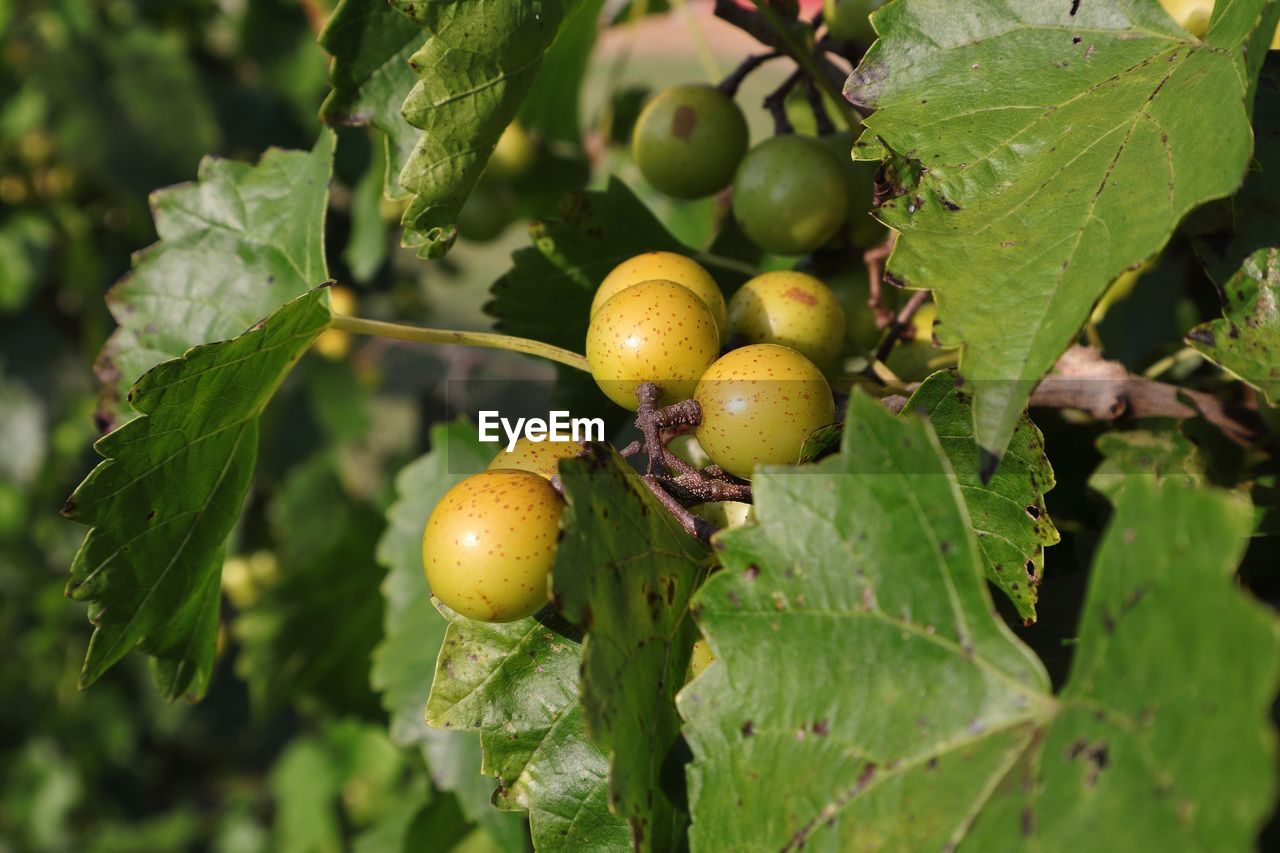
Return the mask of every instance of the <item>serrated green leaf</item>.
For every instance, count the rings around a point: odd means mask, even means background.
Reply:
[[[1159,483],[1172,479],[1189,486],[1207,484],[1206,465],[1199,448],[1183,433],[1177,421],[1149,423],[1144,429],[1108,431],[1099,437],[1095,445],[1104,459],[1089,477],[1088,485],[1114,502],[1122,489],[1136,477],[1150,477]]]
[[[1197,249],[1223,296],[1223,318],[1194,327],[1186,336],[1187,343],[1240,378],[1262,391],[1272,404],[1280,404],[1280,194],[1280,62],[1273,58],[1260,74],[1254,113],[1255,152],[1256,160],[1241,191],[1233,199],[1234,231],[1221,249],[1212,238],[1204,240]]]
[[[406,194],[399,182],[399,175],[419,138],[419,131],[405,120],[400,110],[417,79],[409,64],[409,58],[422,47],[427,37],[423,29],[383,0],[342,0],[329,18],[318,41],[333,57],[330,81],[332,89],[319,111],[322,121],[333,124],[369,124],[383,132],[385,139],[386,159],[381,191],[388,197],[397,198]]]
[[[613,810],[629,820],[637,849],[671,851],[680,848],[687,824],[683,804],[675,802],[662,787],[663,767],[680,738],[680,723],[673,699],[685,680],[697,629],[688,612],[688,603],[709,567],[709,552],[677,523],[612,448],[593,444],[589,457],[561,463],[561,476],[568,503],[552,576],[554,595],[565,615],[588,631],[583,653],[581,693],[589,737],[610,755],[610,796]]]
[[[1044,496],[1056,483],[1040,431],[1025,413],[1018,421],[1006,451],[988,482],[984,484],[978,469],[977,443],[973,434],[972,397],[956,385],[955,373],[946,370],[929,377],[912,395],[902,412],[920,414],[929,420],[955,475],[980,547],[987,579],[1007,596],[1025,621],[1035,622],[1039,584],[1043,578],[1044,548],[1056,544],[1061,539],[1047,511]]]
[[[207,686],[213,659],[224,543],[241,508],[256,461],[259,415],[295,362],[330,322],[322,289],[293,300],[238,339],[193,348],[182,357],[156,366],[135,384],[129,398],[140,417],[99,440],[95,448],[104,458],[69,498],[63,514],[91,528],[73,562],[67,595],[90,603],[89,614],[95,628],[81,676],[81,686],[88,686],[134,647],[153,657],[153,675],[161,692],[171,701],[184,693],[202,694]]]
[[[537,133],[545,140],[581,148],[583,130],[580,117],[582,87],[591,53],[597,37],[603,0],[582,0],[567,16],[558,36],[546,53],[542,67],[519,112],[520,120],[526,129]]]
[[[1262,391],[1272,405],[1280,404],[1280,246],[1256,251],[1224,285],[1225,317],[1196,327],[1186,337],[1190,345],[1246,382]]]
[[[371,682],[390,718],[390,736],[397,745],[422,749],[435,787],[455,793],[468,818],[482,823],[497,838],[505,842],[520,837],[518,818],[496,812],[489,805],[493,784],[480,775],[481,753],[478,737],[470,732],[437,730],[426,725],[424,713],[447,623],[439,617],[432,604],[421,558],[422,531],[432,509],[445,492],[464,477],[483,470],[491,457],[490,449],[480,443],[474,426],[461,421],[433,426],[430,436],[431,451],[404,468],[396,479],[396,500],[387,511],[387,527],[377,547],[377,559],[388,571],[381,588],[384,600],[384,638],[373,654]]]
[[[494,802],[501,808],[528,810],[535,847],[540,850],[630,850],[628,825],[608,811],[608,757],[586,737],[583,709],[578,700],[578,671],[581,655],[581,634],[547,607],[536,616],[509,623],[487,623],[466,619],[439,605],[449,623],[425,714],[429,724],[440,728],[480,732],[484,755],[483,771],[498,777],[499,789]]]
[[[416,2],[392,0],[392,5],[410,17],[427,32],[427,40],[409,61],[419,79],[402,106],[405,120],[423,132],[400,175],[400,184],[413,195],[402,221],[406,229],[405,243],[416,248],[422,257],[440,257],[448,251],[456,237],[456,220],[462,204],[478,179],[502,131],[514,119],[537,74],[543,58],[576,0],[545,0],[539,3],[512,3],[505,0],[467,0],[463,2]]]
[[[1003,451],[1033,387],[1067,348],[1112,279],[1159,251],[1185,213],[1207,200],[1228,195],[1239,186],[1253,146],[1248,112],[1252,81],[1243,46],[1255,29],[1274,30],[1280,6],[1268,0],[1219,4],[1204,43],[1182,30],[1151,0],[1049,4],[1038,0],[984,0],[959,6],[949,0],[901,0],[879,10],[874,21],[881,36],[851,77],[845,91],[854,102],[875,109],[856,148],[864,159],[886,158],[886,179],[894,194],[878,211],[885,222],[901,232],[887,272],[908,286],[934,289],[945,343],[963,345],[961,371],[974,387],[978,444],[994,453]]]
[[[1233,495],[1142,479],[1125,488],[1096,558],[1072,675],[1059,697],[1051,696],[1040,664],[993,613],[957,484],[929,427],[917,418],[895,418],[870,399],[853,397],[843,453],[803,473],[769,469],[755,478],[757,526],[727,533],[721,540],[724,571],[710,580],[694,604],[718,660],[679,696],[695,758],[690,770],[693,849],[978,849],[1246,849],[1268,812],[1275,787],[1274,737],[1266,721],[1280,671],[1280,635],[1273,617],[1236,590],[1232,575],[1250,528],[1250,508]]]
[[[148,369],[199,344],[234,337],[288,301],[324,282],[327,277],[323,238],[334,143],[334,134],[325,130],[310,153],[270,149],[256,165],[212,157],[202,160],[197,182],[167,188],[154,193],[151,200],[159,242],[135,256],[133,271],[108,292],[107,302],[119,326],[105,346],[96,367],[104,383],[125,387]]]
[[[372,720],[378,716],[378,703],[369,686],[370,655],[382,635],[383,605],[378,589],[384,574],[369,556],[383,528],[380,513],[347,497],[337,474],[333,457],[323,454],[292,470],[268,509],[280,570],[255,603],[237,617],[231,628],[240,646],[235,672],[249,687],[250,697],[258,712],[274,712],[290,702],[324,709],[339,715],[359,715]]]

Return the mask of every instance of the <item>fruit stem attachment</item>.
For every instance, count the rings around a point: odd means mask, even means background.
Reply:
[[[504,350],[543,358],[585,372],[590,372],[585,356],[539,341],[494,333],[435,329],[334,314],[331,324],[332,328],[354,333],[425,344],[449,344]]]
[[[755,11],[739,5],[732,0],[715,0],[714,15],[746,32],[764,45],[788,54],[806,74],[830,96],[832,102],[839,105],[842,120],[850,130],[857,130],[861,125],[861,117],[843,96],[842,85],[845,74],[826,57],[817,54],[798,37],[794,27],[798,22],[785,20],[763,0],[754,0]],[[807,25],[803,28],[808,38],[813,38]]]
[[[914,316],[922,305],[927,301],[931,294],[930,290],[919,290],[914,292],[907,302],[899,311],[888,326],[887,333],[875,352],[875,359],[882,362],[886,360],[895,345],[910,325]]]
[[[630,444],[621,451],[623,456],[631,456],[643,451],[648,459],[643,479],[663,505],[691,536],[707,543],[718,528],[689,511],[689,507],[708,502],[731,501],[752,503],[751,484],[733,477],[714,464],[699,470],[666,448],[665,435],[690,427],[696,427],[702,420],[702,409],[696,400],[687,400],[659,409],[656,404],[660,396],[660,387],[653,382],[640,384],[636,390],[638,406],[635,424],[643,438]]]

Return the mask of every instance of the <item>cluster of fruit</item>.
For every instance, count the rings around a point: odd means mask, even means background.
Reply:
[[[678,199],[708,197],[732,184],[731,211],[742,232],[765,251],[781,255],[799,255],[818,249],[845,229],[854,245],[869,246],[883,238],[884,230],[869,214],[875,165],[851,160],[852,133],[840,132],[814,137],[792,133],[772,137],[748,150],[748,129],[743,113],[732,97],[714,86],[680,85],[663,90],[646,105],[637,120],[632,137],[632,156],[645,179],[661,192]]]
[[[658,386],[660,405],[695,400],[701,413],[693,435],[703,454],[732,477],[749,479],[758,465],[797,463],[805,440],[815,430],[836,420],[833,393],[822,371],[835,363],[844,341],[845,317],[839,301],[827,286],[811,275],[790,271],[767,272],[750,280],[727,302],[710,273],[693,259],[670,252],[651,252],[630,259],[617,266],[602,282],[592,303],[586,357],[594,380],[611,399],[630,410],[638,410],[637,389],[649,382]],[[520,441],[512,452],[500,452],[487,471],[464,480],[449,491],[432,512],[423,536],[423,559],[431,590],[441,601],[467,617],[488,621],[509,621],[530,615],[547,602],[547,580],[554,555],[563,500],[551,481],[559,460],[573,456],[581,449],[572,444]]]

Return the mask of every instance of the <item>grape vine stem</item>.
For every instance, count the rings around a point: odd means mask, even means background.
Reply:
[[[543,358],[585,372],[590,372],[585,356],[539,341],[494,333],[436,329],[367,319],[343,315],[333,315],[332,328],[348,332],[424,344],[450,344],[510,351]]]

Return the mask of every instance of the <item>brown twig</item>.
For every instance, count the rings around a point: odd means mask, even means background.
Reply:
[[[835,126],[829,115],[820,90],[811,80],[806,80],[805,87],[805,93],[815,121],[815,130],[819,136],[824,136],[835,132]]]
[[[881,243],[866,250],[863,254],[863,260],[868,272],[869,286],[868,304],[875,313],[878,328],[886,328],[892,321],[894,314],[884,303],[884,276],[886,263],[893,250],[896,240],[896,232],[891,231],[888,237]]]
[[[720,91],[732,97],[736,95],[743,81],[760,66],[773,59],[783,56],[781,52],[774,50],[766,53],[748,56],[724,79],[717,85]]]
[[[1029,405],[1033,407],[1080,410],[1099,420],[1157,417],[1184,419],[1200,416],[1223,432],[1229,439],[1243,446],[1250,446],[1260,438],[1261,431],[1247,409],[1228,405],[1214,395],[1134,375],[1118,362],[1106,360],[1095,348],[1076,345],[1068,350],[1058,361],[1052,374],[1044,378],[1032,393]]]
[[[739,5],[731,0],[715,0],[714,11],[715,16],[742,30],[764,45],[799,60],[791,51],[786,38],[777,32],[764,15],[759,12]],[[843,86],[844,81],[847,75],[821,53],[813,57],[817,68],[839,87]]]
[[[775,135],[781,136],[793,133],[794,129],[787,114],[785,104],[787,96],[803,78],[803,72],[799,68],[791,74],[773,91],[764,97],[762,104],[773,118]]]
[[[886,360],[899,339],[903,337],[906,330],[911,326],[913,317],[919,309],[930,297],[931,292],[927,290],[919,290],[914,292],[908,301],[893,318],[889,325],[885,336],[877,348],[874,359],[882,362]]]
[[[695,399],[660,408],[656,407],[661,391],[655,383],[644,383],[636,389],[638,406],[635,424],[644,438],[628,445],[622,452],[625,457],[644,451],[648,465],[643,479],[663,504],[690,534],[706,542],[718,528],[693,514],[687,508],[703,503],[719,501],[752,502],[751,484],[733,477],[714,465],[698,469],[669,450],[666,445],[671,438],[701,423],[702,409]]]

